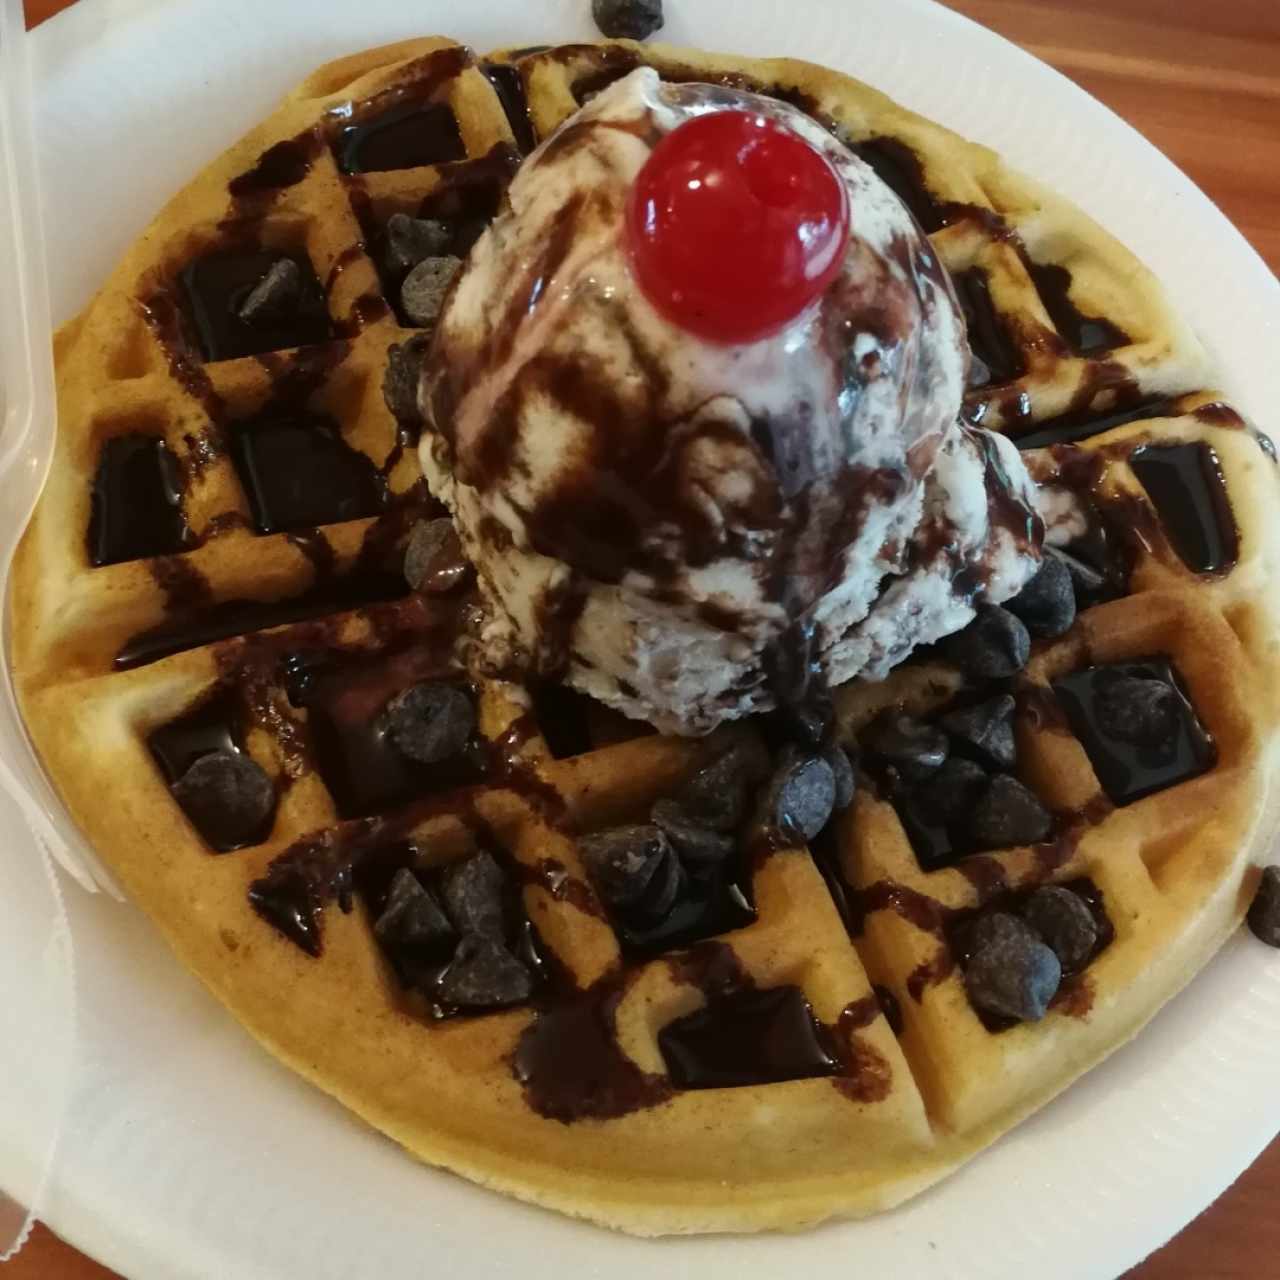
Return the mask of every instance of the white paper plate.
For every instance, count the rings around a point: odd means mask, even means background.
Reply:
[[[179,967],[133,908],[70,892],[81,1018],[80,1070],[46,1220],[82,1248],[132,1277],[417,1277],[428,1274],[609,1277],[807,1274],[835,1265],[871,1275],[1069,1280],[1116,1275],[1169,1237],[1232,1181],[1280,1127],[1280,956],[1240,936],[1139,1040],[950,1181],[894,1214],[792,1237],[636,1242],[524,1207],[418,1165],[273,1062]],[[35,34],[36,86],[55,318],[70,317],[164,200],[315,65],[349,51],[410,35],[441,31],[483,47],[591,37],[587,0],[358,0],[84,0]],[[1227,388],[1267,427],[1280,428],[1280,287],[1251,249],[1196,189],[1133,131],[1063,78],[987,32],[923,0],[672,0],[666,39],[707,47],[810,57],[855,73],[911,106],[995,147],[1081,204],[1147,259],[1217,352]],[[29,839],[12,824],[0,831],[8,845]],[[13,1176],[0,1155],[0,1186]]]

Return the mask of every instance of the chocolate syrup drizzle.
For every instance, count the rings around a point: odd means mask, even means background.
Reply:
[[[518,147],[523,155],[531,154],[537,144],[531,119],[524,80],[518,67],[502,64],[486,63],[480,67],[494,89],[502,105]]]
[[[726,943],[712,941],[665,958],[675,981],[696,988],[705,1001],[702,1009],[668,1024],[658,1035],[669,1074],[643,1072],[619,1047],[615,1013],[637,974],[614,970],[582,992],[558,994],[541,1008],[521,1037],[512,1056],[513,1071],[533,1111],[566,1124],[586,1119],[609,1119],[664,1103],[680,1088],[737,1087],[795,1079],[828,1077],[839,1092],[859,1103],[882,1100],[891,1088],[891,1071],[884,1057],[858,1034],[882,1014],[876,995],[849,1004],[834,1027],[817,1022],[802,992],[794,985],[759,989]]]
[[[232,222],[248,216],[261,216],[282,191],[303,181],[310,172],[322,146],[320,133],[312,127],[293,138],[274,145],[262,153],[253,167],[230,182],[228,190],[233,202]]]
[[[523,1086],[526,1103],[538,1114],[565,1124],[586,1119],[609,1119],[661,1104],[675,1093],[667,1076],[643,1071],[622,1050],[617,1039],[616,1012],[636,974],[619,971],[608,974],[580,994],[570,996],[540,1012],[521,1036],[512,1057],[512,1073]]]

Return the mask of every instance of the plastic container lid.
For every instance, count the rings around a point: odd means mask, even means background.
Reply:
[[[3,593],[7,634],[7,581],[12,555],[48,473],[54,446],[56,415],[45,253],[30,104],[30,83],[22,0],[0,0],[0,295],[6,302],[0,309],[0,508],[7,516],[0,531],[0,589]],[[66,813],[39,764],[19,716],[6,661],[0,710],[0,786],[14,798],[34,835],[46,851],[87,890],[105,886],[116,898],[120,893]]]
[[[0,1195],[0,1260],[13,1255],[25,1241],[50,1179],[71,1084],[75,1041],[74,983],[71,938],[52,856],[85,888],[93,890],[100,876],[43,775],[19,718],[6,663],[0,707],[0,820],[11,830],[30,829],[34,839],[8,846],[0,860],[0,899],[6,914],[0,933],[0,961],[5,977],[0,1009],[0,1095],[9,1100],[0,1141],[14,1153],[7,1167],[20,1171]],[[0,592],[7,594],[8,569],[16,543],[48,471],[56,428],[45,260],[33,144],[24,18],[21,0],[0,0],[0,298],[0,509],[12,514],[0,531]]]

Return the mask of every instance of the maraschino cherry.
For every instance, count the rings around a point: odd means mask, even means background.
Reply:
[[[635,181],[627,208],[627,235],[634,274],[647,298],[665,317],[696,336],[721,344],[747,343],[776,331],[798,315],[826,290],[840,269],[849,230],[849,202],[844,184],[826,157],[797,134],[763,116],[739,109],[701,114],[672,131],[655,148]]]

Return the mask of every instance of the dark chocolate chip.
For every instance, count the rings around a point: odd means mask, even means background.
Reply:
[[[873,721],[863,739],[863,744],[869,752],[885,765],[891,766],[907,781],[922,781],[936,772],[947,758],[949,748],[946,736],[940,729],[901,712],[885,711]]]
[[[440,979],[438,994],[446,1003],[463,1008],[492,1008],[509,1006],[527,1000],[533,992],[533,979],[528,970],[504,945],[487,936],[469,934],[462,938],[448,967]]]
[[[687,880],[685,870],[674,849],[669,847],[657,866],[648,886],[639,901],[624,909],[629,923],[641,925],[652,925],[664,920],[671,911],[686,886]]]
[[[1046,558],[1051,558],[1063,564],[1069,573],[1078,608],[1084,603],[1094,599],[1105,588],[1107,580],[1104,574],[1066,550],[1054,547],[1045,547]]]
[[[1023,908],[1023,919],[1057,955],[1064,971],[1076,972],[1087,963],[1097,944],[1098,930],[1093,914],[1084,900],[1070,890],[1059,886],[1044,886],[1033,894]]]
[[[654,824],[615,827],[583,837],[577,842],[581,858],[601,897],[611,906],[623,907],[641,900],[663,863],[674,857],[674,852],[664,832]]]
[[[967,674],[981,679],[1001,679],[1014,675],[1025,667],[1030,651],[1030,636],[1023,622],[1003,607],[984,603],[977,607],[976,616],[966,628],[942,640],[939,645],[945,657]]]
[[[391,345],[388,352],[388,361],[382,384],[384,401],[398,423],[416,429],[422,426],[422,418],[418,403],[418,392],[422,365],[430,339],[426,334],[416,334],[404,343]]]
[[[762,782],[769,774],[771,767],[767,753],[758,741],[752,739],[735,744],[697,772],[679,792],[677,798],[685,810],[699,823],[720,832],[733,832],[741,825],[747,814],[750,788]]]
[[[1270,946],[1280,948],[1280,865],[1271,865],[1264,869],[1259,886],[1247,916],[1249,927],[1258,939]]]
[[[1006,912],[992,911],[977,916],[960,930],[957,941],[965,955],[970,958],[992,945],[1019,939],[1040,941],[1027,924],[1016,916]]]
[[[251,326],[275,324],[292,314],[297,308],[302,298],[302,276],[298,264],[290,258],[281,258],[272,265],[239,305],[236,314],[241,321]]]
[[[392,951],[402,949],[418,952],[433,952],[445,950],[455,939],[454,931],[439,905],[409,868],[400,868],[392,879],[385,906],[374,926],[375,934],[383,945]]]
[[[507,884],[505,875],[491,854],[483,849],[463,862],[448,866],[441,877],[441,892],[450,918],[459,932],[478,934],[501,941],[507,935],[507,914],[504,901]]]
[[[1051,949],[1028,933],[1010,931],[1007,935],[991,943],[972,956],[964,974],[965,985],[970,999],[975,1007],[987,1013],[1020,1021],[1038,1021],[1044,1016],[1061,983],[1062,969],[1059,960]]]
[[[471,700],[461,689],[449,684],[424,682],[405,690],[389,702],[385,713],[388,733],[393,743],[404,756],[420,764],[438,763],[460,753],[475,730],[475,713]]]
[[[1005,607],[1023,622],[1033,637],[1052,638],[1062,635],[1071,627],[1076,615],[1076,604],[1072,576],[1068,566],[1059,558],[1047,554],[1036,573],[1017,596],[1006,602]]]
[[[951,737],[958,750],[974,756],[980,764],[994,769],[1007,770],[1012,768],[1016,760],[1016,748],[1013,727],[1014,698],[1008,695],[1001,695],[971,707],[950,712],[941,717],[939,724]]]
[[[410,270],[428,258],[445,255],[450,246],[452,231],[448,224],[439,220],[414,218],[402,212],[391,215],[385,227],[386,242],[384,264],[389,273],[396,276]]]
[[[593,0],[593,15],[600,32],[608,38],[643,40],[662,27],[664,21],[662,0]]]
[[[835,804],[836,784],[831,764],[820,756],[808,756],[791,747],[783,751],[768,790],[766,805],[766,821],[782,833],[808,841],[817,836],[829,821]]]
[[[1175,688],[1161,680],[1130,676],[1120,676],[1098,687],[1094,705],[1096,721],[1102,733],[1120,741],[1140,745],[1157,746],[1171,741],[1177,731],[1178,697]]]
[[[431,521],[419,521],[413,527],[405,554],[404,575],[410,587],[415,591],[427,594],[446,594],[456,589],[471,577],[471,565],[464,555],[456,530],[451,519],[442,517]]]
[[[681,857],[690,864],[712,864],[722,862],[734,852],[735,841],[731,835],[721,833],[695,821],[678,802],[666,799],[654,803],[651,813],[652,822],[662,830]]]
[[[856,788],[856,778],[854,769],[848,754],[843,747],[833,744],[822,752],[823,757],[831,767],[835,788],[834,808],[838,811],[844,811],[852,802]]]
[[[1122,806],[1212,769],[1217,757],[1215,745],[1179,687],[1177,674],[1167,660],[1153,659],[1129,664],[1088,667],[1063,676],[1053,684],[1053,693],[1070,727],[1082,745],[1110,801]]]
[[[197,758],[172,787],[175,798],[204,837],[218,848],[229,848],[261,839],[275,804],[275,792],[270,777],[254,760],[240,752],[221,750]]]
[[[913,798],[927,817],[944,824],[956,822],[970,813],[988,785],[989,777],[985,770],[973,761],[954,756],[948,758],[941,768],[914,789]]]
[[[1047,837],[1052,825],[1052,817],[1034,794],[1015,778],[1005,773],[993,778],[986,792],[978,801],[972,815],[972,834],[979,849],[996,849],[1036,843]]]
[[[442,309],[445,297],[462,266],[461,259],[451,256],[427,258],[414,267],[406,277],[401,287],[401,306],[410,323],[426,327],[434,325]]]

